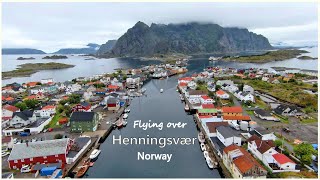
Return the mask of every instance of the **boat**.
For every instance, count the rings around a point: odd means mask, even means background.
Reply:
[[[205,159],[206,157],[206,159],[209,158],[209,154],[208,151],[204,151],[203,154]]]
[[[120,128],[123,126],[123,122],[122,118],[116,121],[116,125],[119,129]]]
[[[123,111],[126,113],[130,113],[130,108],[129,110],[128,108]]]
[[[84,60],[95,60],[95,58],[87,58]]]
[[[94,164],[94,162],[90,162],[89,166],[92,167]]]
[[[90,163],[86,162],[85,162],[83,166],[80,166],[80,168],[77,172],[75,176],[77,178],[81,178],[83,175],[84,177],[84,175],[88,169],[90,165]]]
[[[146,92],[146,88],[142,88],[140,91],[141,93],[145,93]]]
[[[181,102],[182,101],[184,101],[184,99],[182,95],[180,95]]]
[[[90,155],[89,157],[91,160],[95,160],[99,155],[101,151],[102,150],[96,149],[94,149]]]
[[[202,151],[206,151],[206,147],[204,143],[201,143],[200,146]]]
[[[126,126],[127,125],[127,121],[123,121],[123,126]]]
[[[186,110],[184,111],[189,111],[190,109],[188,105],[186,104],[184,108]]]
[[[163,91],[163,89],[160,89],[160,93],[164,92]]]
[[[127,119],[128,118],[128,114],[126,112],[123,116],[123,119]]]
[[[205,138],[202,132],[199,132],[198,135],[198,139],[200,143],[204,143],[205,142]]]
[[[209,168],[212,169],[214,168],[213,162],[209,156],[207,159],[206,157],[206,161]]]

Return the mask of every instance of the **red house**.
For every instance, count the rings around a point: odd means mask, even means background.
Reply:
[[[58,139],[42,141],[32,142],[27,143],[15,144],[12,149],[11,153],[8,158],[9,167],[12,169],[20,169],[24,165],[33,165],[38,163],[42,164],[62,162],[63,167],[66,162],[66,157],[72,145],[72,141],[68,138],[64,138],[62,139]]]
[[[82,102],[82,103],[76,105],[72,108],[72,112],[91,112],[91,106],[90,104],[86,102]]]
[[[108,87],[107,87],[109,91],[109,92],[113,92],[118,90],[121,88],[119,86],[115,85],[108,85]]]

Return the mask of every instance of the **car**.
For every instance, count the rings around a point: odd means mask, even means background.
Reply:
[[[22,165],[21,172],[22,173],[26,173],[31,171],[30,167],[28,166],[30,165],[24,165],[23,167]]]
[[[14,137],[13,142],[15,145],[18,141],[18,139],[16,138],[15,139]]]
[[[290,129],[288,128],[283,128],[282,130],[285,132],[289,133],[290,131]]]
[[[3,151],[2,153],[2,157],[4,157],[10,154],[9,152]]]
[[[48,132],[52,132],[53,130],[53,128],[48,128]]]

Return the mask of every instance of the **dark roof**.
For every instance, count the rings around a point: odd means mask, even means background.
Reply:
[[[94,117],[94,114],[96,113],[92,112],[73,112],[70,118],[70,122],[87,121],[92,121]]]
[[[256,127],[253,131],[257,132],[258,134],[257,133],[258,137],[262,136],[260,135],[269,134],[272,133],[268,130],[264,128],[260,127]]]
[[[294,106],[291,106],[282,104],[280,105],[276,108],[275,107],[274,112],[276,112],[278,114],[282,114],[282,112],[288,108],[290,109],[289,112],[289,113],[295,110],[299,111],[297,112],[301,112],[301,111],[298,107]]]
[[[79,146],[79,151],[74,150],[70,150],[68,154],[67,153],[67,157],[71,158],[75,157],[84,146],[91,140],[90,137],[83,136],[85,137],[79,137],[75,139],[74,143],[75,143],[78,148]]]
[[[61,168],[62,164],[62,162],[58,162],[58,163],[43,164],[35,164],[32,168],[32,170],[40,170],[45,167],[54,167]]]
[[[83,106],[87,107],[91,105],[87,102],[81,102],[80,104]]]
[[[110,98],[107,100],[107,104],[112,104],[117,103],[118,99],[114,98]]]
[[[216,132],[216,128],[219,126],[229,126],[228,122],[207,122],[206,124],[208,128],[210,133],[215,133]]]
[[[254,112],[259,115],[264,116],[272,116],[270,113],[262,109],[256,109]]]
[[[24,120],[28,120],[30,116],[31,118],[33,115],[33,111],[25,110],[21,112],[14,112],[12,117],[17,116]]]
[[[190,90],[189,93],[189,95],[207,95],[207,92],[203,90]]]
[[[232,127],[226,126],[219,126],[216,128],[217,132],[218,130],[220,134],[225,138],[235,137],[235,136],[237,137],[238,135],[234,133],[234,131],[230,128]]]

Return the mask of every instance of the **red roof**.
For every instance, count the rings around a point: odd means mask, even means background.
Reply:
[[[11,136],[3,136],[2,139],[2,143],[7,143],[11,142],[12,138]]]
[[[5,109],[12,112],[15,112],[19,110],[20,109],[16,107],[11,105],[7,105],[3,106],[3,109]]]
[[[182,77],[184,78],[179,78],[179,81],[190,81],[194,80],[190,77]]]
[[[222,112],[225,113],[242,113],[242,111],[243,111],[241,106],[236,106],[232,107],[222,107]]]
[[[32,87],[37,85],[38,82],[30,82],[26,84],[28,85],[26,86],[28,86]]]
[[[68,122],[68,118],[67,117],[63,117],[61,118],[60,118],[58,122],[60,123],[58,124],[66,124]]]
[[[180,85],[178,86],[182,87],[187,86],[187,83],[183,82],[182,82],[178,84]]]
[[[55,109],[55,106],[53,105],[46,105],[48,106],[44,106],[42,109],[42,110]]]
[[[283,164],[290,162],[290,163],[294,163],[295,164],[292,160],[285,155],[283,154],[277,153],[279,154],[274,154],[272,155],[273,157],[278,163]]]
[[[212,99],[211,97],[210,99],[210,97],[206,95],[202,95],[201,98],[205,100]]]
[[[226,120],[243,120],[250,121],[251,120],[250,116],[246,115],[242,116],[223,116],[223,119]]]
[[[108,89],[118,89],[119,87],[120,86],[112,85],[108,85]]]
[[[36,95],[30,95],[32,96],[28,96],[27,99],[36,99]]]
[[[12,117],[2,117],[2,121],[4,121],[12,119]]]
[[[202,108],[205,109],[213,109],[214,108],[214,104],[202,104]]]
[[[215,93],[218,95],[222,95],[226,94],[223,90],[219,90]]]
[[[10,97],[5,98],[6,101],[10,101],[14,100],[14,98],[9,96]]]

